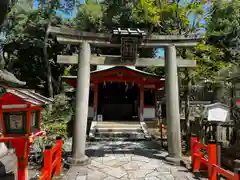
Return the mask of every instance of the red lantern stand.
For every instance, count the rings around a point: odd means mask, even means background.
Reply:
[[[17,104],[13,105],[2,105],[0,108],[0,119],[2,127],[2,137],[0,137],[0,142],[10,142],[13,148],[15,148],[18,162],[18,180],[28,180],[28,155],[30,150],[30,146],[33,142],[35,138],[41,136],[45,135],[45,132],[40,130],[40,123],[42,107],[40,106],[31,106],[31,104]]]

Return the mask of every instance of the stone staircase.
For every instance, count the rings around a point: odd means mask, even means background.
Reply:
[[[150,138],[150,137],[146,128],[146,126],[144,126],[144,123],[127,121],[121,122],[99,122],[93,121],[91,127],[89,135],[90,139],[95,140],[145,140]]]

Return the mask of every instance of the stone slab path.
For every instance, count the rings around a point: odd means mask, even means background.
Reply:
[[[81,167],[76,166],[72,167],[63,179],[68,180],[176,180],[187,180],[204,179],[206,178],[197,177],[193,174],[183,167],[175,166],[168,164],[163,160],[167,153],[166,151],[160,149],[159,145],[151,141],[128,142],[124,141],[100,141],[96,142],[89,142],[87,146],[87,154],[91,160],[91,164]]]

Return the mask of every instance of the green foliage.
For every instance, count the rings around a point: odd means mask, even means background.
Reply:
[[[161,13],[160,15],[161,10],[160,8],[156,6],[156,1],[154,0],[140,0],[137,4],[133,9],[132,14],[133,12],[133,19],[136,24],[140,24],[149,23],[155,26],[156,26],[160,23],[161,19]]]
[[[79,29],[89,31],[94,31],[101,32],[103,29],[103,7],[101,4],[89,3],[87,4],[83,4],[79,6],[78,13],[75,19],[74,20],[75,24]]]
[[[70,103],[69,104],[70,99],[63,94],[59,94],[54,97],[54,100],[52,105],[52,109],[50,112],[48,108],[45,109],[45,111],[46,115],[44,121],[52,121],[57,122],[55,121],[62,122],[66,122],[68,121],[70,116],[68,116],[72,114],[72,109]]]
[[[239,50],[240,41],[239,36],[240,38],[240,1],[236,0],[231,1],[221,0],[217,0],[219,1],[214,1],[211,7],[210,6],[211,15],[207,20],[207,29],[208,43],[213,45],[218,48],[220,48],[223,53],[222,61],[223,60],[229,63],[229,61],[236,62],[240,57],[240,48]]]
[[[69,102],[69,98],[67,97],[63,94],[58,94],[60,95],[55,96],[54,101],[52,105],[52,109],[51,112],[47,106],[43,111],[43,116],[41,125],[41,129],[45,131],[47,135],[39,139],[38,144],[42,146],[47,144],[52,146],[55,142],[55,138],[60,135],[63,139],[63,140],[67,138],[67,123],[70,119],[72,117],[73,111],[71,106]]]
[[[43,54],[44,40],[45,33],[48,23],[48,13],[49,13],[47,9],[36,9],[25,12],[23,11],[12,12],[9,16],[10,22],[5,32],[6,38],[3,49],[4,53],[4,59],[6,64],[5,68],[6,68],[10,71],[14,70],[14,74],[20,79],[27,81],[27,85],[31,88],[35,89],[39,89],[39,86],[45,86],[47,75],[43,69],[45,69],[45,63]],[[48,54],[49,60],[52,70],[52,79],[55,89],[55,91],[60,84],[59,79],[65,68],[56,63],[56,55],[64,52],[64,46],[57,43],[50,38],[47,43],[48,49]],[[65,21],[59,16],[53,14],[52,21],[52,25],[65,24]],[[45,92],[44,88],[42,92]]]

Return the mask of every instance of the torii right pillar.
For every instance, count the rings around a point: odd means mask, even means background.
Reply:
[[[180,118],[179,107],[179,94],[178,75],[178,71],[177,69],[178,67],[176,55],[176,47],[173,45],[168,45],[170,46],[166,46],[164,51],[165,55],[165,71],[166,79],[165,83],[166,91],[166,104],[167,126],[167,131],[168,153],[168,157],[166,157],[166,159],[175,164],[180,164],[181,157],[182,153],[181,144]]]

